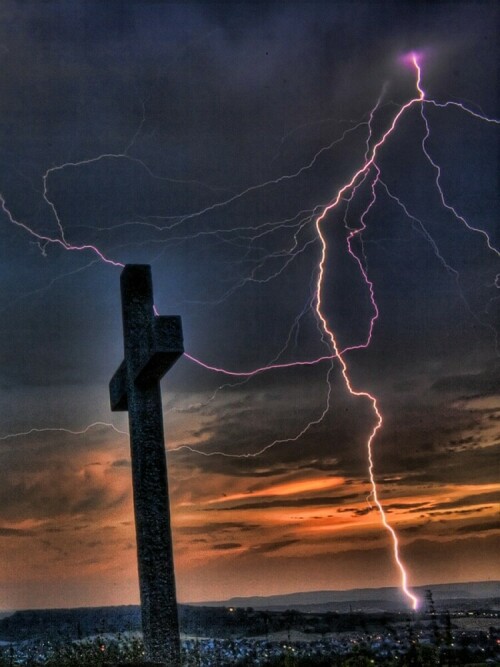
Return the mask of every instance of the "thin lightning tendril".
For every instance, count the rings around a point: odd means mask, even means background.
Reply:
[[[109,428],[119,434],[126,435],[130,434],[126,431],[121,430],[111,423],[96,421],[80,430],[74,430],[66,428],[57,427],[32,428],[27,431],[8,434],[0,437],[0,441],[5,441],[16,438],[29,436],[35,434],[51,432],[61,432],[77,436],[86,434],[90,430],[97,427],[104,427]]]
[[[24,223],[16,219],[8,208],[5,200],[2,194],[0,194],[0,206],[10,222],[15,226],[21,228],[44,245],[49,244],[58,245],[68,251],[92,251],[102,261],[107,264],[117,267],[124,267],[123,263],[111,259],[105,256],[96,246],[88,244],[78,245],[74,245],[67,242],[64,237],[64,232],[61,233],[61,238],[51,237],[37,232]],[[58,214],[57,217],[58,225],[62,228]]]
[[[330,404],[332,388],[330,380],[330,376],[333,370],[333,357],[330,361],[330,366],[326,376],[327,390],[325,405],[319,417],[310,421],[294,436],[284,438],[276,439],[252,453],[235,454],[219,451],[205,452],[189,445],[181,445],[170,450],[172,452],[188,451],[194,453],[207,457],[219,456],[227,458],[250,459],[258,457],[277,445],[286,444],[300,440],[312,427],[320,424],[324,419],[330,409]]]
[[[434,161],[429,152],[428,145],[428,141],[430,134],[430,130],[427,118],[425,114],[423,104],[421,107],[421,115],[425,125],[426,131],[421,145],[424,154],[436,173],[435,182],[440,198],[443,207],[447,210],[470,231],[479,234],[483,236],[489,249],[498,256],[500,257],[500,251],[492,245],[490,237],[484,230],[470,225],[464,217],[458,213],[454,207],[448,203],[441,185],[441,167]],[[478,114],[473,113],[476,118]],[[489,119],[483,119],[491,122]]]

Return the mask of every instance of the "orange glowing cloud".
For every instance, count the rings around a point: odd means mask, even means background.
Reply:
[[[208,504],[222,503],[251,498],[263,497],[286,496],[305,494],[304,493],[321,491],[337,487],[343,484],[345,480],[341,477],[319,478],[288,482],[283,483],[250,492],[219,496],[219,497],[208,501]]]

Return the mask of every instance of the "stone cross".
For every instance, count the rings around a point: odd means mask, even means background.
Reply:
[[[163,662],[172,667],[180,667],[180,645],[170,518],[160,379],[183,353],[183,344],[181,320],[179,316],[157,316],[154,311],[151,269],[149,265],[126,265],[121,275],[121,288],[124,346],[124,359],[110,382],[111,411],[128,411],[129,419],[133,490],[143,635],[147,660]]]

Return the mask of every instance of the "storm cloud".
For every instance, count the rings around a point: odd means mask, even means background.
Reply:
[[[137,601],[137,588],[127,415],[109,411],[108,383],[123,355],[118,266],[104,262],[91,246],[116,263],[151,263],[157,312],[182,315],[186,353],[219,371],[214,372],[184,356],[162,383],[178,586],[184,600],[213,599],[217,589],[233,595],[241,580],[288,590],[313,571],[317,587],[393,583],[394,575],[369,480],[367,440],[378,422],[371,394],[384,423],[372,442],[373,470],[388,517],[402,532],[404,553],[416,582],[491,575],[495,560],[491,527],[498,489],[498,257],[491,249],[497,216],[498,128],[454,107],[423,105],[430,132],[425,148],[441,168],[445,200],[479,232],[470,231],[440,200],[435,169],[422,151],[425,128],[419,103],[410,108],[377,156],[378,182],[372,167],[352,200],[349,188],[321,222],[323,241],[318,237],[317,217],[351,178],[401,107],[417,94],[414,68],[403,57],[411,51],[420,53],[424,95],[440,103],[461,101],[493,118],[498,100],[496,3],[313,2],[23,2],[6,0],[0,8],[1,151],[0,438],[1,591],[9,608],[41,601],[51,582],[64,582],[46,604],[64,605]],[[317,283],[322,256],[321,311],[347,364],[352,394],[317,312]],[[364,581],[371,562],[380,566],[378,580]],[[271,363],[281,368],[246,375]]]

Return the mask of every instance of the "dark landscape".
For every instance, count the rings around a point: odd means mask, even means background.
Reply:
[[[477,582],[468,584],[440,585],[415,589],[422,601],[419,613],[406,610],[396,588],[360,589],[348,591],[321,591],[266,597],[236,598],[223,602],[179,606],[183,665],[297,665],[500,665],[500,582]],[[125,663],[142,659],[143,648],[140,631],[140,607],[135,605],[93,608],[21,610],[0,617],[1,665],[103,665],[113,660]]]
[[[305,612],[333,611],[340,612],[359,611],[365,613],[385,611],[403,611],[408,608],[399,588],[367,588],[342,591],[316,591],[264,597],[235,597],[225,601],[203,603],[207,606],[217,606],[252,607],[262,609],[282,611],[292,608]],[[414,591],[422,601],[427,590],[431,589],[436,609],[474,610],[483,601],[500,606],[500,580],[490,582],[475,582],[455,584],[444,584],[415,587]]]

